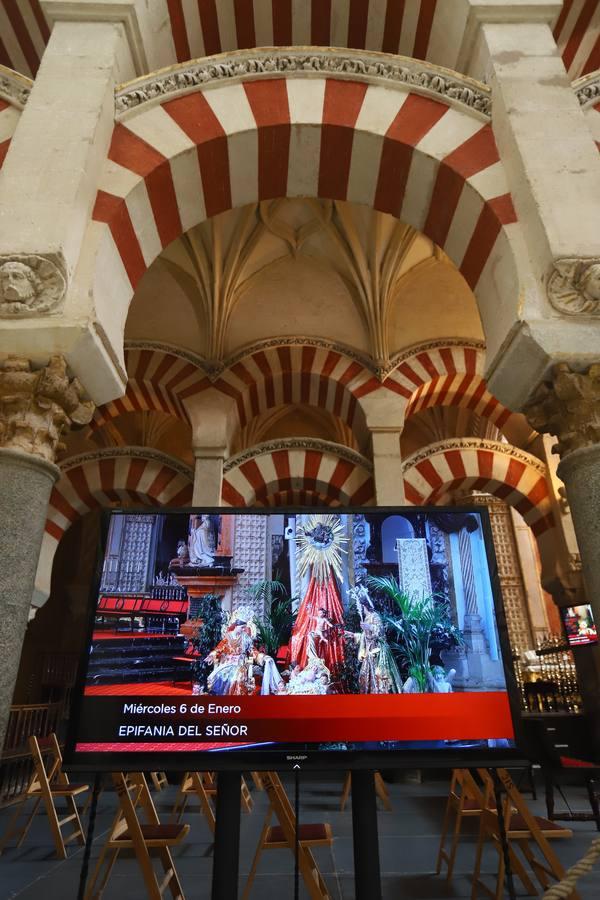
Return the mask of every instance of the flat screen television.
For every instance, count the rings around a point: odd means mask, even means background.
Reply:
[[[94,769],[247,769],[324,768],[507,764],[519,757],[518,698],[508,643],[487,510],[476,508],[381,508],[113,510],[106,515],[96,583],[92,590],[89,625],[65,754],[70,765]]]
[[[585,645],[594,644],[598,642],[597,630],[590,604],[586,604],[577,606],[561,608],[561,614],[569,646],[573,647]]]

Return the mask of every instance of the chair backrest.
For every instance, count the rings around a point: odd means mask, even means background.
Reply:
[[[116,840],[127,831],[135,847],[145,845],[138,811],[143,812],[146,820],[145,824],[159,824],[159,820],[144,774],[140,772],[128,773],[117,772],[112,774],[113,781],[119,802],[119,808],[113,824],[109,840]]]
[[[287,842],[292,846],[295,840],[296,818],[291,804],[279,777],[277,773],[273,772],[261,773],[263,784],[269,798],[269,801],[280,824]]]
[[[39,791],[50,792],[52,784],[56,782],[63,784],[68,783],[68,778],[62,771],[62,756],[56,735],[53,733],[42,739],[32,734],[28,740],[34,767],[33,777],[27,792],[35,792]]]
[[[480,809],[484,809],[484,793],[477,784],[471,773],[468,769],[455,769],[453,771],[450,789],[450,793],[454,795],[463,805],[466,800],[472,800]]]

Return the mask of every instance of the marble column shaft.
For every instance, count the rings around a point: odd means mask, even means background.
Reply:
[[[21,649],[27,625],[37,566],[51,490],[60,473],[54,464],[22,452],[0,448],[0,516],[3,526],[0,530],[0,661],[0,748],[3,743],[19,665]]]

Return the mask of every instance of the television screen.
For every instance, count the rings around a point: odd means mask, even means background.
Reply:
[[[487,513],[484,508],[405,508],[270,510],[112,511],[106,523],[101,572],[93,591],[90,629],[65,756],[73,764],[114,768],[152,768],[174,766],[186,768],[274,768],[297,761],[304,767],[336,761],[346,767],[391,763],[392,755],[415,759],[421,765],[464,759],[485,761],[516,756],[513,720],[515,693]]]
[[[579,646],[589,644],[597,643],[598,637],[592,611],[590,604],[560,608],[568,643],[571,646]]]

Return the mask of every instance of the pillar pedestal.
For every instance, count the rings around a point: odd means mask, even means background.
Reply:
[[[60,473],[58,466],[32,455],[14,450],[0,448],[0,520],[5,524],[0,530],[0,660],[0,747],[3,741],[19,665],[21,650],[27,625],[37,566],[51,490]]]

